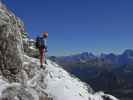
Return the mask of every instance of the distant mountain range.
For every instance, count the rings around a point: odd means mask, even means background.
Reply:
[[[80,62],[85,62],[95,60],[100,60],[106,62],[104,63],[113,64],[121,65],[126,64],[133,64],[133,50],[129,49],[125,50],[122,54],[117,55],[113,53],[107,54],[103,54],[103,53],[99,56],[94,55],[93,53],[83,52],[84,53],[68,56],[57,57],[53,56],[49,58],[57,62],[61,63],[65,63]]]
[[[61,65],[62,65],[65,70],[81,79],[83,81],[91,85],[97,91],[102,90],[115,96],[119,98],[121,99],[119,100],[132,100],[133,98],[133,58],[133,50],[127,49],[129,50],[125,50],[122,54],[112,54],[114,53],[106,54],[102,54],[99,56],[97,56],[92,53],[84,52],[80,54],[68,56],[59,57],[51,56],[50,59]]]

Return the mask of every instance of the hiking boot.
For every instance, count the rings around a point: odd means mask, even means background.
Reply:
[[[39,67],[45,70],[45,66],[42,65]]]
[[[43,68],[43,65],[40,65],[40,68]]]
[[[45,59],[45,64],[48,65],[47,61]]]

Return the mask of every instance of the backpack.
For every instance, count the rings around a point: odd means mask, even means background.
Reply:
[[[37,37],[36,40],[36,48],[44,48],[45,47],[44,43],[44,39],[41,37]]]

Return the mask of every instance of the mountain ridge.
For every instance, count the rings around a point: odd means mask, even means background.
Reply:
[[[110,93],[119,98],[123,100],[132,100],[133,96],[133,84],[132,86],[133,81],[132,77],[133,73],[133,58],[132,60],[133,54],[133,50],[129,49],[128,49],[123,52],[123,53],[118,55],[116,54],[111,53],[109,54],[102,54],[101,56],[97,56],[93,55],[97,58],[91,59],[88,56],[88,59],[76,60],[70,61],[66,61],[66,59],[55,57],[51,57],[50,59],[56,62],[60,65],[62,65],[64,69],[68,71],[70,73],[81,79],[82,81],[87,83],[94,87],[94,90],[102,90],[108,93]],[[79,56],[78,54],[78,58],[82,57],[82,52]],[[127,91],[129,92],[126,92]]]
[[[89,54],[89,52],[85,52],[73,55],[65,56],[53,56],[49,57],[50,59],[55,60],[58,62],[77,62],[84,61],[84,62],[97,59],[104,60],[104,61],[109,63],[112,64],[121,64],[119,65],[128,64],[133,64],[133,50],[131,49],[126,49],[123,53],[119,54],[109,53],[110,54],[101,53],[100,56],[98,56],[90,52]]]

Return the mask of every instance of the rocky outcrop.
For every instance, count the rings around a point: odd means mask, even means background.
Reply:
[[[21,24],[21,22],[19,18],[18,18],[10,11],[0,2],[0,68],[2,75],[10,81],[12,82],[13,81],[18,81],[18,79],[19,73],[22,67],[23,54],[23,50],[22,47],[23,49],[22,45],[23,46],[22,42],[21,33],[22,32],[24,28],[23,29],[23,24]]]
[[[25,54],[31,57],[38,58],[39,58],[39,51],[35,46],[35,40],[26,38],[23,38],[23,45]]]

